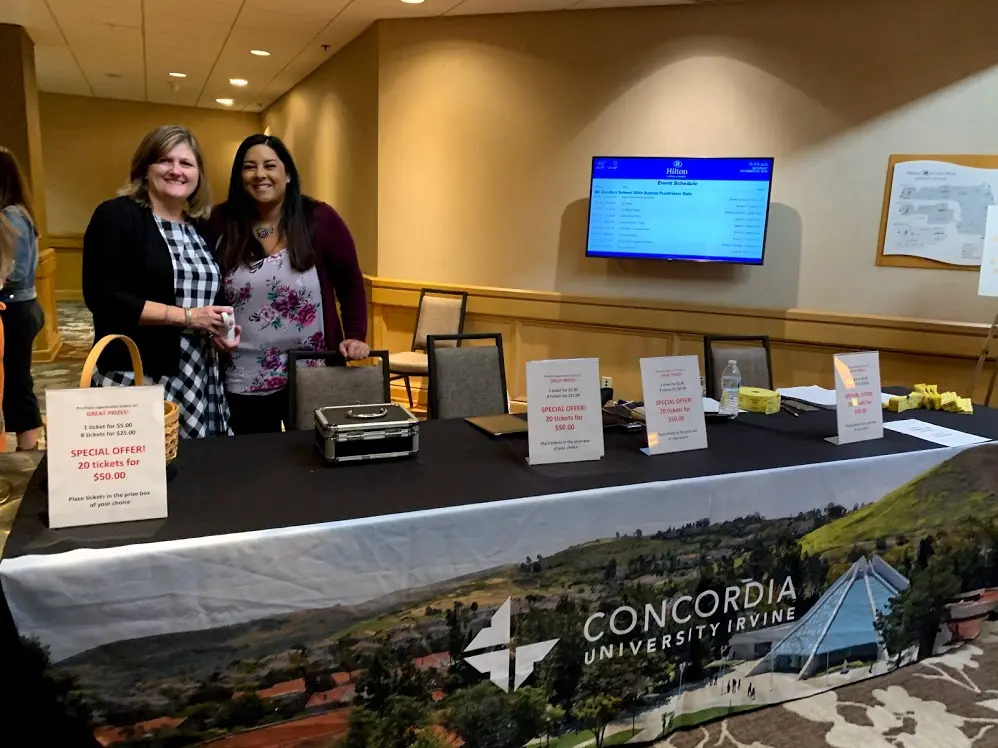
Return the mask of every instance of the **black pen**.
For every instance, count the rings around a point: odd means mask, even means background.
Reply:
[[[781,408],[795,417],[799,417],[799,414],[793,409],[789,406],[785,404],[781,404]]]

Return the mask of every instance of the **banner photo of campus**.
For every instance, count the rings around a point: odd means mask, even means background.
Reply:
[[[552,550],[525,554],[516,562],[469,571],[476,556],[442,538],[434,545],[440,582],[392,590],[372,581],[368,598],[347,604],[328,593],[328,605],[228,625],[113,641],[71,653],[56,640],[25,639],[48,663],[48,676],[67,708],[89,721],[104,746],[166,748],[183,746],[368,748],[468,746],[486,748],[663,745],[670,734],[704,722],[822,693],[953,650],[974,639],[998,606],[998,444],[954,452],[939,450],[938,464],[863,502],[836,503],[813,481],[779,482],[780,500],[768,500],[763,482],[733,510],[697,512],[701,489],[691,480],[686,501],[667,498],[674,510],[653,503],[621,501],[595,515],[590,538],[566,540],[531,500],[489,506],[524,544]],[[355,551],[360,542],[346,542],[350,528],[332,526],[325,553]],[[186,609],[195,610],[211,579],[192,580]],[[626,517],[631,529],[606,533],[598,523],[606,516]],[[406,564],[414,555],[400,539],[397,563]],[[475,513],[454,513],[453,522],[471,522]],[[178,610],[176,595],[161,610]],[[324,574],[338,573],[327,557]],[[379,569],[372,564],[368,578],[378,580]]]

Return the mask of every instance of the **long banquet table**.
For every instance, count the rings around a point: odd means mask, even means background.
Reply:
[[[406,591],[418,590],[590,542],[643,530],[646,534],[707,519],[713,524],[752,514],[780,518],[837,504],[847,507],[875,500],[959,452],[887,430],[883,439],[839,447],[824,441],[836,429],[834,412],[821,410],[798,416],[742,414],[736,421],[709,424],[707,450],[653,457],[640,454],[644,434],[607,431],[605,457],[598,462],[528,467],[526,438],[491,439],[462,421],[430,421],[421,426],[419,455],[411,460],[332,467],[321,465],[308,432],[183,442],[170,486],[168,520],[60,530],[47,529],[44,460],[29,485],[0,563],[5,650],[14,630],[47,646],[52,663],[77,662],[122,642],[215,629],[312,610],[362,605]],[[998,440],[998,411],[979,407],[973,416],[919,411],[913,417]],[[21,673],[21,683],[35,683],[33,673]]]
[[[45,556],[69,551],[182,540],[377,517],[576,492],[623,488],[648,483],[679,481],[809,466],[831,471],[852,469],[839,463],[855,460],[907,455],[920,464],[919,453],[939,449],[935,444],[887,430],[882,439],[834,447],[824,438],[835,433],[834,411],[818,410],[795,418],[784,412],[772,417],[744,413],[735,421],[708,424],[709,449],[649,458],[637,450],[644,445],[642,432],[606,432],[606,456],[597,462],[531,467],[526,464],[527,446],[525,437],[492,439],[462,421],[432,421],[422,424],[419,455],[413,460],[334,467],[322,467],[315,453],[311,431],[184,442],[176,463],[178,476],[169,485],[170,518],[160,522],[124,524],[109,527],[51,531],[45,526],[44,460],[27,492],[3,556],[7,560],[33,555]],[[998,410],[978,407],[973,417],[941,412],[918,411],[904,415],[998,440]],[[899,420],[888,412],[884,420]]]

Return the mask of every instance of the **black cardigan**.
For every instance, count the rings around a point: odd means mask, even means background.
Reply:
[[[150,210],[128,197],[117,197],[103,203],[95,210],[84,236],[82,278],[84,300],[93,315],[95,343],[108,334],[124,334],[136,341],[146,374],[152,378],[178,374],[181,328],[174,326],[138,324],[146,300],[174,306],[177,302],[172,258]],[[132,371],[132,366],[124,345],[112,345],[100,356],[101,371]]]

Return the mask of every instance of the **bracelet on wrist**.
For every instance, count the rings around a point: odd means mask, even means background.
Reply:
[[[184,308],[185,320],[185,327],[190,330],[192,326],[192,311],[188,308]]]

